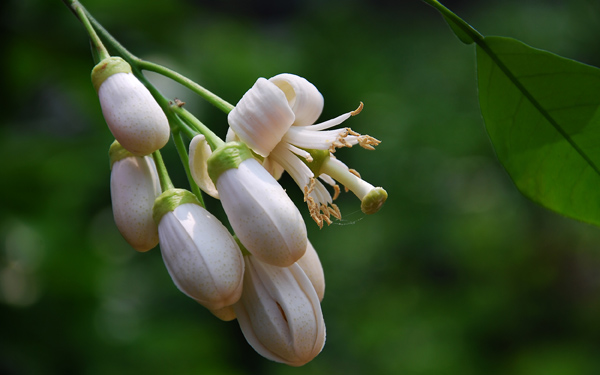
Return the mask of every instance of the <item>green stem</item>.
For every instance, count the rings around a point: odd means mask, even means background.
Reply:
[[[84,26],[90,37],[92,45],[99,56],[100,60],[110,57],[110,55],[102,42],[98,36],[94,28],[91,24],[87,13],[85,9],[78,1],[72,0],[62,0],[73,11]]]
[[[176,103],[171,105],[171,110],[185,122],[205,136],[207,141],[213,152],[219,147],[224,144],[224,141],[222,140],[213,132],[205,125],[201,122],[194,116],[181,106]]]
[[[185,86],[207,100],[210,103],[227,114],[235,107],[224,100],[193,81],[186,77],[172,70],[158,64],[142,60],[130,52],[115,39],[81,4],[80,7],[91,23],[98,31],[110,46],[114,48],[132,67],[138,78],[142,75],[141,70],[149,70],[163,75]]]
[[[157,169],[162,192],[175,188],[170,178],[166,167],[161,156],[160,151],[156,150],[152,155]]]
[[[147,70],[155,72],[167,77],[179,83],[188,88],[202,97],[210,103],[225,113],[229,113],[234,107],[234,106],[216,95],[195,82],[175,71],[155,63],[139,59],[137,62],[138,67],[143,70]]]
[[[140,69],[153,70],[149,67],[158,67],[158,65],[144,62],[130,52],[124,47],[97,21],[82,7],[92,24],[109,45],[113,48],[131,65],[133,74],[147,87],[169,118],[169,113],[175,113],[194,128],[206,136],[207,141],[213,150],[224,142],[196,118],[186,110],[182,108],[176,103],[172,103],[159,92],[146,78],[143,74]],[[193,129],[182,126],[178,128],[192,138]],[[230,104],[218,98],[222,101],[221,105],[223,110],[229,108]],[[170,121],[172,130],[178,130],[173,128],[174,122]],[[165,68],[164,73],[169,73],[169,69]],[[188,79],[179,74],[180,79]],[[196,86],[209,93],[209,92],[198,85]],[[176,79],[171,76],[167,75],[169,78]],[[172,74],[177,74],[171,70]]]
[[[203,199],[202,194],[198,186],[194,180],[191,174],[189,166],[189,159],[187,151],[181,135],[180,131],[173,132],[173,137],[175,144],[177,150],[183,165],[192,191],[196,196],[200,202],[201,206],[205,208],[205,205]]]

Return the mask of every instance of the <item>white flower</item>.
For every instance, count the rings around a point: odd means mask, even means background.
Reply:
[[[323,300],[325,289],[325,281],[323,268],[317,253],[310,241],[308,241],[307,245],[307,249],[305,255],[296,262],[300,266],[307,276],[311,282],[318,296],[320,302]]]
[[[97,91],[103,114],[109,128],[113,135],[122,146],[134,155],[141,156],[148,155],[164,146],[169,141],[170,129],[166,116],[147,88],[131,73],[131,69],[125,61],[116,57],[110,57],[100,62],[94,69],[92,73],[92,80]]]
[[[155,203],[154,216],[158,224],[161,251],[165,265],[176,286],[184,293],[209,309],[217,311],[235,303],[241,295],[244,266],[243,258],[240,249],[232,236],[219,220],[198,204],[192,193],[179,189],[172,189],[162,194]]]
[[[302,366],[317,356],[323,348],[325,340],[325,326],[317,293],[301,267],[297,264],[287,267],[278,267],[266,264],[251,255],[244,256],[246,264],[246,272],[244,276],[244,289],[241,299],[234,306],[238,322],[247,341],[258,353],[268,359],[294,366]]]
[[[215,182],[223,208],[235,233],[248,251],[264,262],[281,267],[290,266],[304,255],[307,245],[306,227],[300,212],[280,185],[254,158],[246,146],[238,142],[230,142],[216,150],[208,160],[208,171],[211,178]]]
[[[327,130],[343,122],[350,117],[359,113],[362,109],[362,102],[357,110],[349,112],[327,121],[313,125],[323,109],[323,98],[315,86],[302,77],[290,74],[281,74],[269,79],[259,78],[255,84],[242,98],[228,116],[229,125],[239,139],[264,158],[264,165],[276,175],[279,168],[285,169],[305,193],[311,216],[321,228],[324,222],[330,223],[330,215],[340,219],[341,215],[329,192],[317,177],[334,187],[337,196],[338,187],[332,178],[324,173],[316,173],[305,164],[313,162],[312,150],[327,150],[333,153],[338,147],[350,147],[357,144],[371,150],[381,142],[367,135],[361,135],[348,128]]]
[[[157,171],[153,159],[147,156],[143,157],[134,156],[125,150],[115,141],[110,149],[111,165],[111,177],[110,181],[112,208],[115,222],[117,227],[124,238],[135,250],[143,252],[154,248],[158,243],[158,228],[152,217],[152,210],[155,199],[161,192]]]

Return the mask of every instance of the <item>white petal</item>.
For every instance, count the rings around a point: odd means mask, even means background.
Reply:
[[[152,210],[155,199],[161,192],[158,176],[154,162],[151,157],[135,157],[131,156],[120,160],[113,164],[111,172],[111,196],[114,219],[118,229],[129,244],[138,251],[146,251],[155,247],[158,243],[158,228],[152,217]]]
[[[221,320],[226,321],[230,321],[236,319],[236,315],[232,305],[215,310],[209,310],[211,313]]]
[[[225,142],[227,143],[235,141],[240,141],[239,137],[237,136],[231,127],[229,127],[227,132]]]
[[[285,169],[271,158],[267,157],[268,158],[265,158],[262,165],[276,180],[280,179]]]
[[[213,182],[208,175],[207,166],[207,160],[212,153],[210,147],[206,141],[204,135],[197,135],[191,140],[189,148],[189,163],[190,171],[194,180],[201,190],[214,198],[219,199],[219,194]]]
[[[107,78],[99,88],[98,94],[104,117],[110,130],[119,143],[132,154],[141,156],[148,155],[164,146],[169,141],[170,129],[166,116],[145,86],[132,73],[117,73]]]
[[[258,154],[267,157],[271,151],[281,140],[294,121],[294,114],[290,108],[284,94],[277,86],[263,78],[259,78],[251,89],[247,91],[232,111],[228,115],[228,123],[238,137]]]
[[[316,87],[304,78],[293,74],[283,73],[268,79],[280,88],[285,94],[291,108],[295,115],[294,126],[304,126],[313,124],[318,118],[323,110],[324,102],[323,97]]]
[[[302,269],[305,273],[311,282],[318,296],[320,301],[322,301],[324,296],[325,288],[325,280],[323,268],[317,253],[310,241],[308,241],[307,249],[305,254],[297,263]]]
[[[197,204],[187,203],[179,206],[173,211],[166,213],[162,218],[159,224],[159,233],[162,256],[169,273],[177,287],[184,293],[211,310],[217,310],[233,304],[238,300],[241,294],[244,268],[243,258],[239,249],[233,238],[227,230],[213,215]]]
[[[306,227],[300,212],[276,180],[254,159],[247,159],[236,168],[229,169],[220,175],[216,185],[220,195],[222,205],[235,232],[240,240],[248,250],[262,261],[283,267],[291,265],[303,255],[306,249]]]

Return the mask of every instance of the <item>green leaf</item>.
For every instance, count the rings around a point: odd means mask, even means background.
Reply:
[[[444,14],[444,18],[454,33],[459,39],[462,42],[466,44],[472,44],[474,41],[473,37],[472,37],[465,31],[461,28],[461,24],[457,23],[455,18],[451,18],[445,15]],[[469,25],[468,25],[471,30],[473,28]]]
[[[454,33],[463,43],[467,44],[471,44],[478,40],[484,39],[482,35],[470,25],[451,11],[436,0],[422,0],[426,3],[430,5],[439,11],[442,15]]]
[[[478,81],[480,106],[487,130],[498,157],[520,191],[529,198],[554,211],[579,220],[600,226],[600,69],[533,48],[513,39],[497,37],[487,37],[477,45]]]

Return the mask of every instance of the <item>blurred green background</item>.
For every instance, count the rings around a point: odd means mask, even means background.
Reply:
[[[357,198],[344,193],[338,202],[344,219],[322,230],[308,221],[309,238],[318,250],[325,270],[327,286],[323,307],[328,336],[323,353],[303,368],[292,368],[262,359],[245,341],[236,322],[222,322],[176,289],[165,270],[158,248],[142,255],[128,248],[111,219],[107,148],[112,141],[89,77],[93,63],[84,29],[60,0],[9,0],[0,5],[1,48],[3,65],[0,144],[0,374],[459,374],[576,375],[600,374],[600,230],[544,210],[521,196],[496,160],[479,113],[476,90],[474,48],[460,44],[436,11],[418,0],[387,1],[297,0],[293,1],[89,0],[83,3],[128,49],[139,56],[178,70],[234,104],[258,77],[269,77],[282,72],[298,73],[316,85],[325,97],[324,120],[366,104],[364,111],[344,124],[383,141],[376,151],[343,148],[336,155],[370,182],[387,190],[390,198],[378,215],[362,215]],[[509,36],[571,58],[600,67],[600,4],[596,0],[464,1],[444,2],[485,35]],[[188,109],[224,137],[227,118],[190,92],[154,75],[148,75],[166,95],[184,100]],[[177,186],[187,186],[172,143],[164,154]],[[308,218],[300,192],[288,177],[283,184]],[[220,214],[216,200],[206,200]]]

